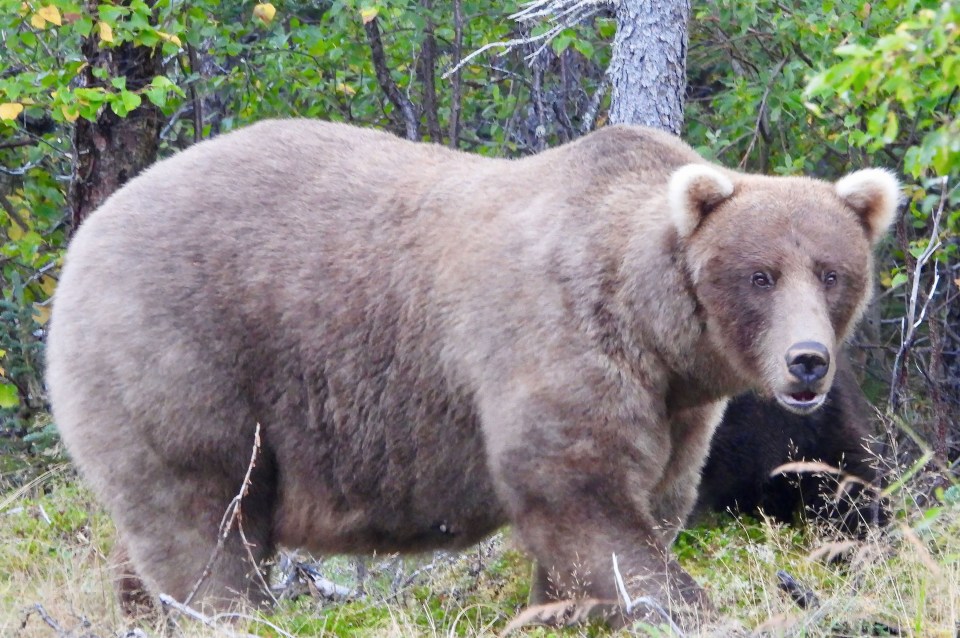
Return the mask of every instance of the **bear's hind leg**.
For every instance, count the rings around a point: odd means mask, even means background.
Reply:
[[[240,501],[240,514],[233,517],[231,528],[224,528],[231,518],[228,510],[235,495],[213,481],[205,485],[199,483],[195,475],[189,480],[168,480],[161,494],[155,492],[142,498],[138,509],[147,508],[153,514],[149,520],[128,511],[118,512],[115,517],[135,570],[153,595],[165,594],[177,601],[205,611],[223,611],[239,600],[256,605],[268,603],[270,596],[261,564],[272,555],[274,547],[271,538],[272,523],[266,500],[260,493],[251,491]],[[122,579],[121,586],[134,582]]]
[[[130,559],[128,551],[122,539],[118,538],[108,557],[108,567],[118,596],[121,609],[127,616],[136,617],[148,616],[157,610],[146,586],[136,571]]]

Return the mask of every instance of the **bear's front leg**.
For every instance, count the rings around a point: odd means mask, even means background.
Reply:
[[[481,410],[491,471],[517,536],[537,560],[539,572],[532,589],[542,599],[594,598],[617,605],[623,602],[614,568],[614,558],[629,599],[644,597],[685,625],[699,614],[687,614],[691,609],[705,611],[710,605],[702,589],[670,557],[654,513],[655,488],[661,483],[671,458],[672,437],[662,402],[653,393],[632,386],[609,369],[590,369],[584,366],[567,376],[557,372],[514,378]]]
[[[671,545],[690,514],[696,501],[702,470],[708,456],[711,439],[722,419],[728,400],[728,398],[694,407],[667,410],[670,430],[670,456],[660,480],[652,492],[652,511],[663,541],[667,546]]]

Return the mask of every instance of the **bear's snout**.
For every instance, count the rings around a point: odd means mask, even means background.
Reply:
[[[828,388],[831,357],[829,349],[822,343],[815,341],[801,341],[792,345],[786,352],[785,361],[789,377],[789,391],[776,393],[776,397],[782,406],[791,411],[800,414],[807,414],[819,408],[825,401]]]
[[[804,341],[795,344],[789,348],[786,354],[787,367],[791,375],[807,387],[811,387],[825,377],[829,369],[830,361],[830,353],[826,346],[818,342]]]

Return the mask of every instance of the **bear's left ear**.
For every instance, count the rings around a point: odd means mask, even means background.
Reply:
[[[836,193],[844,203],[856,212],[859,216],[871,243],[876,243],[885,233],[894,220],[900,203],[900,184],[896,177],[888,170],[872,168],[859,170],[844,177],[835,184]]]
[[[670,177],[668,188],[668,202],[673,220],[680,237],[684,239],[690,236],[705,218],[714,208],[733,194],[734,190],[733,182],[723,172],[708,164],[689,164],[676,169]]]

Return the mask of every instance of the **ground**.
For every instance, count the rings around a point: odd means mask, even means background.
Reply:
[[[897,488],[902,519],[882,535],[854,545],[848,561],[829,564],[811,554],[830,545],[813,530],[797,530],[763,521],[740,521],[724,516],[706,526],[682,534],[675,549],[683,566],[709,590],[726,620],[726,629],[712,635],[730,635],[730,623],[738,623],[755,631],[762,628],[776,635],[809,637],[883,635],[883,626],[899,626],[905,635],[955,637],[960,610],[960,488],[939,491],[940,504],[922,509],[902,503],[909,489]],[[153,624],[126,620],[115,603],[105,568],[105,557],[113,541],[112,525],[66,463],[60,463],[16,490],[7,484],[0,493],[0,617],[0,635],[17,637],[104,638],[138,627],[149,636],[160,635]],[[331,602],[310,591],[297,600],[285,600],[269,615],[249,611],[232,629],[264,636],[496,636],[525,604],[531,566],[512,546],[509,530],[462,554],[439,554],[418,559],[383,556],[368,559],[364,596],[354,601]],[[777,588],[777,570],[784,570],[819,597],[818,607],[802,610]],[[324,578],[353,590],[358,585],[354,560],[336,557],[316,565]],[[597,626],[563,629],[529,628],[519,633],[525,636],[606,636],[612,634]],[[224,636],[223,627],[210,629],[194,619],[180,618],[181,636]],[[632,635],[667,636],[654,629],[634,629]]]

